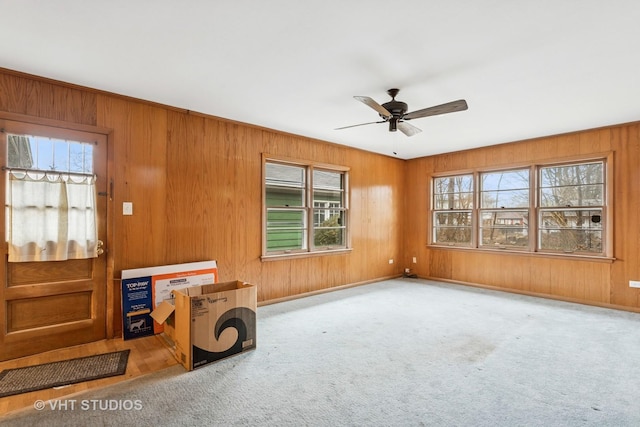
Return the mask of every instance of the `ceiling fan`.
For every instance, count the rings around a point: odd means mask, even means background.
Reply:
[[[399,93],[399,89],[394,88],[387,91],[392,100],[381,105],[371,98],[366,96],[354,96],[355,99],[363,103],[378,112],[378,113],[383,120],[347,126],[335,129],[337,130],[366,125],[377,123],[389,122],[389,131],[392,132],[399,130],[409,137],[421,133],[420,129],[406,122],[406,121],[414,119],[466,110],[468,106],[465,100],[459,100],[407,113],[408,105],[403,102],[395,100],[395,96]]]

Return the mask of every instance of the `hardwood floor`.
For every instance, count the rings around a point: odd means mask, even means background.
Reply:
[[[117,338],[52,351],[31,356],[8,361],[0,362],[0,370],[15,368],[110,352],[127,349],[131,350],[128,361],[126,373],[123,375],[75,384],[55,389],[49,389],[0,398],[0,422],[3,415],[33,406],[35,401],[40,400],[47,401],[51,399],[57,399],[91,389],[103,387],[167,368],[179,364],[159,336],[152,336],[127,341]]]

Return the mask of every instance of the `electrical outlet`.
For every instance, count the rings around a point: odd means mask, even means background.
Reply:
[[[389,264],[393,264],[394,262],[394,260],[393,259],[389,259]]]
[[[629,281],[629,286],[633,288],[640,288],[640,281]]]
[[[413,260],[412,260],[414,264],[417,263],[417,257],[413,257]]]
[[[132,202],[123,202],[123,215],[133,215],[133,206]]]

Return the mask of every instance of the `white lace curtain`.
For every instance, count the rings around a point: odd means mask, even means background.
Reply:
[[[8,175],[7,196],[8,256],[8,262],[43,261],[58,261],[70,259],[92,258],[97,256],[97,229],[95,177],[54,172],[30,172],[10,171]]]

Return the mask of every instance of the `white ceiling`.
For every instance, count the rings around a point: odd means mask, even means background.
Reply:
[[[55,0],[0,0],[0,66],[54,79],[406,159],[553,134],[640,120],[640,105],[637,95],[640,65],[640,3],[636,0],[406,0],[401,3],[377,0],[236,0],[232,1],[210,0]],[[389,133],[385,123],[340,130],[334,128],[379,120],[378,113],[352,98],[356,95],[370,96],[381,104],[389,100],[385,90],[394,87],[402,89],[396,99],[409,103],[409,112],[458,99],[466,99],[469,110],[410,121],[424,132],[410,138],[399,132]]]

